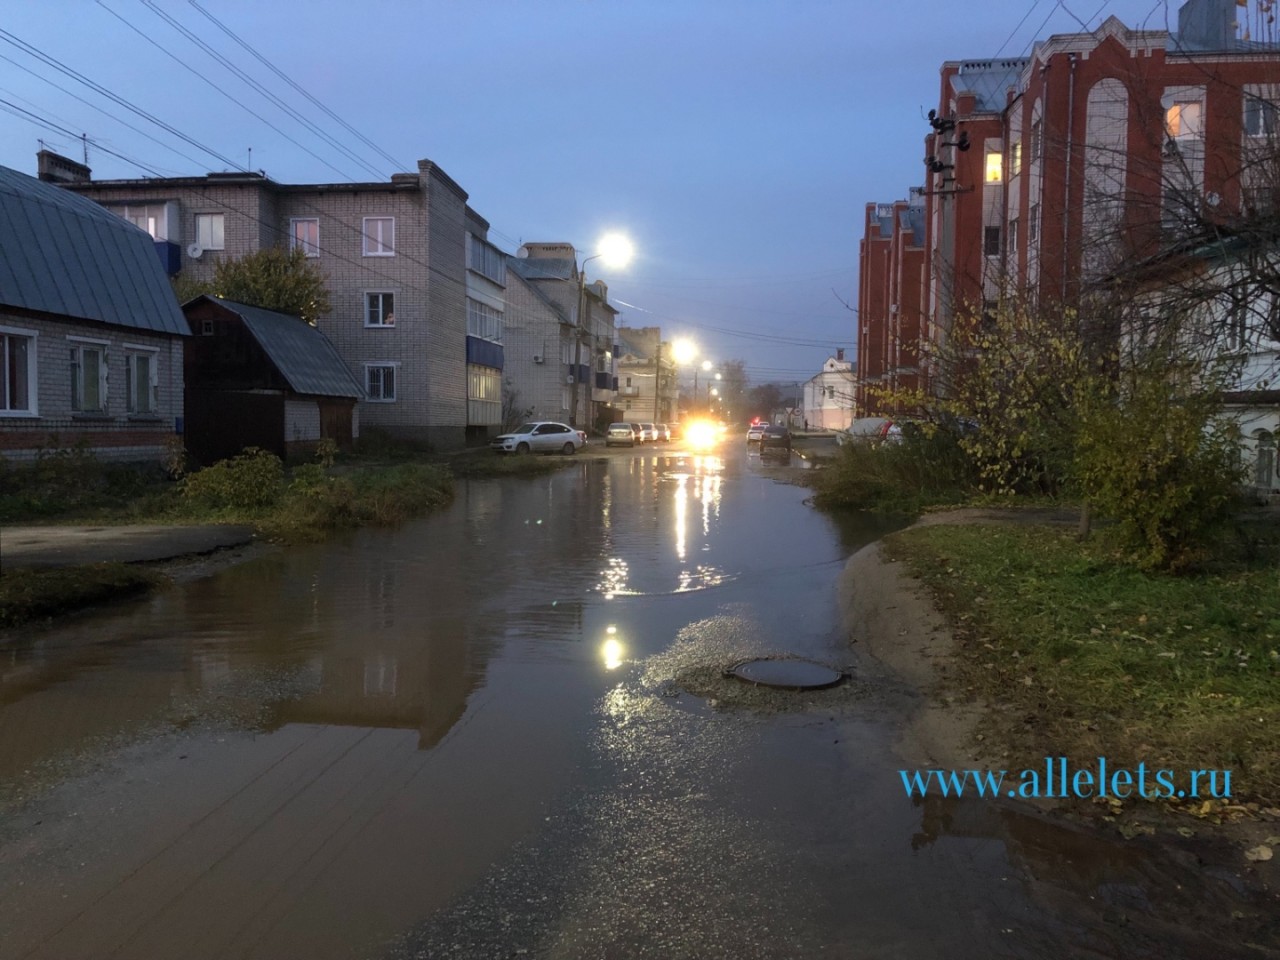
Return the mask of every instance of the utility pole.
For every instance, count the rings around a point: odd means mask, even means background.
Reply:
[[[661,385],[662,381],[661,374],[662,350],[661,332],[659,329],[655,361],[655,374],[654,418],[654,422],[666,422],[666,418],[661,414]]]
[[[582,428],[578,421],[579,405],[579,386],[581,365],[582,343],[584,336],[584,317],[586,310],[585,269],[586,261],[584,260],[582,268],[578,275],[578,312],[575,333],[575,348],[571,397],[570,424],[576,428]]]

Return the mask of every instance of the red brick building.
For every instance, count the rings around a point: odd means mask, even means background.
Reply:
[[[972,322],[1008,294],[1038,302],[1077,303],[1090,280],[1104,276],[1129,259],[1148,255],[1212,221],[1228,223],[1243,210],[1269,200],[1258,174],[1257,152],[1273,149],[1280,126],[1280,49],[1262,12],[1229,0],[1190,0],[1179,9],[1177,30],[1132,30],[1112,16],[1091,32],[1056,35],[1035,45],[1028,59],[950,61],[941,66],[939,99],[925,143],[926,182],[923,190],[923,292],[910,256],[920,241],[916,220],[890,215],[890,205],[869,205],[860,263],[858,374],[859,413],[879,413],[872,385],[905,382],[917,368],[931,390],[938,388],[931,365],[956,322]],[[903,309],[918,302],[920,326],[903,322]],[[918,365],[902,363],[920,349]]]

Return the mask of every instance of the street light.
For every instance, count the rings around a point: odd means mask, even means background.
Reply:
[[[578,274],[578,301],[577,334],[575,338],[575,356],[570,415],[571,426],[578,427],[579,390],[582,346],[582,342],[585,335],[586,297],[586,264],[595,259],[603,258],[606,264],[618,268],[626,267],[633,255],[633,247],[628,238],[618,233],[611,233],[602,237],[597,244],[598,252],[584,259]]]

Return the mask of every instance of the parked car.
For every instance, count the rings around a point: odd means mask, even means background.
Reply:
[[[490,442],[491,449],[501,452],[523,454],[532,452],[573,454],[587,443],[585,433],[560,422],[537,421],[524,424],[516,430],[493,438]]]
[[[790,454],[792,447],[792,436],[787,426],[783,425],[769,425],[764,427],[759,440],[761,454],[772,453],[781,453]]]
[[[768,424],[756,422],[749,425],[746,437],[747,443],[759,442]]]
[[[880,417],[867,417],[854,420],[850,427],[836,434],[837,443],[842,446],[855,443],[873,444],[887,441],[892,442],[901,440],[901,429],[891,419]]]
[[[664,423],[655,424],[656,434],[656,440],[663,442],[668,442],[672,440],[672,432],[669,426]]]
[[[657,438],[656,431],[656,424],[651,423],[641,423],[642,435],[643,442],[655,442]]]
[[[632,423],[624,422],[610,424],[606,437],[606,447],[616,445],[633,447],[638,441],[638,436]]]

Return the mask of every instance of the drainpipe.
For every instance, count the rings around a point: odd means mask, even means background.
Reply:
[[[1062,254],[1061,299],[1065,304],[1068,279],[1068,245],[1071,216],[1070,208],[1074,110],[1074,85],[1077,57],[1075,53],[1068,54],[1070,66],[1068,102],[1067,130],[1064,181],[1064,207],[1062,221]],[[1041,215],[1043,218],[1043,204],[1041,204]]]

